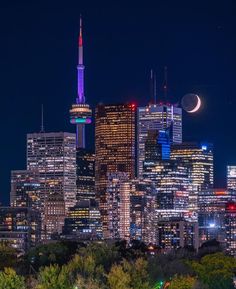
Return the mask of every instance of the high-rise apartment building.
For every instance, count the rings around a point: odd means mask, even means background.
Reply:
[[[107,190],[108,174],[119,172],[127,173],[129,178],[134,178],[135,172],[135,114],[136,108],[134,104],[119,104],[117,105],[98,105],[96,109],[95,122],[95,152],[96,156],[95,167],[95,181],[96,191],[99,202],[104,235],[105,239],[108,235],[108,224],[107,201]]]
[[[226,237],[226,252],[231,255],[235,257],[236,255],[236,203],[234,202],[230,202],[226,204],[225,213],[225,219]]]
[[[156,203],[156,189],[151,181],[142,179],[129,179],[126,173],[117,172],[109,174],[107,191],[108,197],[108,219],[109,223],[108,227],[109,231],[109,237],[112,239],[123,239],[128,241],[133,240],[138,240],[142,241],[146,240],[150,232],[148,229],[152,222],[152,216],[155,215]]]
[[[160,103],[158,104],[151,104],[145,107],[139,107],[137,111],[137,166],[138,176],[142,178],[143,168],[143,164],[145,157],[145,144],[149,130],[164,130],[171,127],[172,131],[170,142],[173,143],[182,143],[182,109],[174,105],[167,103]]]

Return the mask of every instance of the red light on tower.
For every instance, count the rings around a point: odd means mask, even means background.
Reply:
[[[236,203],[228,203],[226,206],[226,210],[231,211],[235,211],[236,213]]]
[[[132,110],[133,112],[136,108],[136,104],[135,103],[131,103],[129,106]]]

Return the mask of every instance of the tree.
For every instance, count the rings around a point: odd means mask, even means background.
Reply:
[[[132,287],[130,286],[131,280],[130,274],[127,272],[125,272],[122,265],[113,265],[107,277],[108,281],[108,284],[110,289],[131,289]]]
[[[98,281],[91,278],[86,279],[79,275],[77,277],[76,284],[77,288],[82,289],[101,289],[105,288],[102,284],[98,282]]]
[[[72,281],[76,280],[77,276],[79,276],[85,280],[88,279],[93,279],[99,281],[104,281],[105,274],[103,266],[96,263],[93,256],[89,255],[83,256],[78,255],[73,256],[75,257],[68,263],[68,269],[70,272],[70,277]]]
[[[182,250],[177,252],[168,254],[159,254],[155,256],[148,259],[148,270],[150,281],[152,285],[156,284],[156,282],[164,280],[168,280],[170,278],[175,275],[192,275],[193,271],[192,269],[187,262],[187,258],[191,258],[193,256],[190,254],[185,250]]]
[[[142,258],[138,258],[135,262],[129,262],[125,260],[122,264],[123,266],[123,270],[129,274],[131,279],[131,288],[140,289],[149,289],[150,287],[149,282],[149,278],[147,270],[147,265],[148,265],[147,261]]]
[[[32,265],[35,270],[39,270],[38,269],[43,266],[48,266],[52,264],[55,264],[62,265],[68,262],[70,257],[68,253],[69,250],[66,245],[60,242],[57,242],[53,243],[40,245],[30,250],[26,256],[26,259],[27,263]]]
[[[42,268],[39,273],[38,280],[38,284],[36,288],[39,289],[73,289],[72,283],[69,277],[69,268],[65,265],[60,268],[57,264],[55,265],[51,265],[47,267]]]
[[[113,264],[118,262],[122,260],[121,259],[118,252],[118,248],[112,245],[110,245],[106,243],[101,243],[97,244],[95,243],[91,243],[85,248],[81,248],[78,250],[78,254],[83,257],[90,256],[92,256],[94,260],[96,265],[100,265],[104,268],[107,273],[110,269]]]
[[[15,271],[13,269],[9,268],[5,268],[3,272],[2,270],[0,273],[0,289],[24,289],[25,287],[24,277],[17,275]]]
[[[0,243],[0,270],[3,270],[5,266],[6,267],[14,267],[16,265],[17,261],[17,253],[15,249],[8,245],[3,243]]]
[[[169,289],[193,289],[196,283],[196,279],[194,277],[186,276],[176,276],[171,280],[170,284]]]
[[[227,256],[222,253],[216,253],[214,254],[206,255],[199,262],[195,261],[191,262],[191,266],[196,273],[204,284],[208,285],[209,289],[229,289],[234,288],[233,283],[233,278],[236,267],[236,261],[233,257]]]

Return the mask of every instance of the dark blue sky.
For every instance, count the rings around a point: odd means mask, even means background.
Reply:
[[[235,108],[236,102],[236,7],[235,0],[213,1],[209,0],[187,1],[166,0],[140,1],[81,1],[77,0],[61,1],[51,1],[0,1],[0,73],[1,119],[0,123],[1,137],[0,162],[0,200],[7,202],[10,189],[10,169],[25,169],[26,143],[26,133],[40,131],[40,107],[43,102],[45,109],[45,126],[47,131],[74,131],[69,122],[68,110],[76,95],[77,36],[79,28],[79,14],[83,13],[86,75],[86,99],[93,107],[99,102],[117,102],[133,100],[142,105],[149,101],[149,72],[151,67],[157,71],[158,81],[158,98],[162,94],[161,85],[163,81],[163,66],[168,65],[169,98],[176,102],[187,92],[195,92],[200,94],[204,101],[204,108],[195,116],[184,114],[184,139],[214,142],[215,152],[215,186],[225,186],[225,168],[228,163],[236,165],[236,112]],[[91,147],[93,140],[90,135],[89,140]]]

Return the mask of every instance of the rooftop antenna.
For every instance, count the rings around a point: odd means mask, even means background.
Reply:
[[[153,86],[154,101],[154,104],[158,103],[157,102],[157,90],[156,77],[156,73],[154,73]]]
[[[167,72],[167,66],[165,66],[164,69],[164,88],[163,86],[164,90],[164,97],[166,101],[167,99],[167,95],[168,87],[167,78],[167,74],[168,70]]]
[[[154,86],[153,79],[153,69],[151,69],[150,72],[150,103],[153,103],[154,99],[154,92],[153,94],[154,90],[153,84]]]
[[[44,108],[42,103],[41,108],[41,131],[39,132],[44,132]]]

